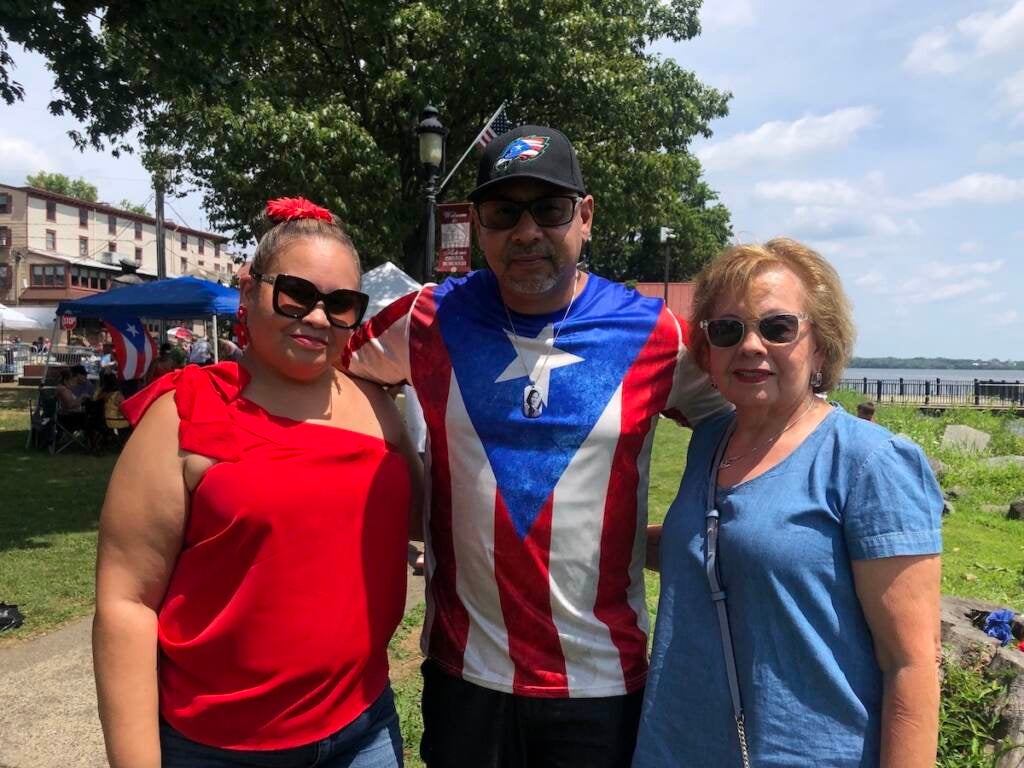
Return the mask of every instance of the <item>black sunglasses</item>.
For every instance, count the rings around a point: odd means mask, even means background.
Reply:
[[[761,338],[768,344],[786,344],[794,342],[798,336],[800,322],[809,320],[805,313],[780,313],[763,316],[757,320],[757,330]],[[735,317],[725,317],[717,319],[702,320],[699,325],[704,331],[708,342],[715,347],[726,348],[737,345],[746,336],[746,325],[743,320]]]
[[[370,298],[364,293],[347,289],[340,289],[326,293],[321,292],[313,283],[303,278],[285,274],[274,275],[258,273],[252,273],[253,278],[273,286],[273,308],[276,313],[289,318],[298,319],[306,317],[316,306],[319,302],[323,300],[325,314],[330,324],[335,327],[346,329],[356,328],[361,322]]]
[[[571,196],[548,196],[525,202],[500,199],[486,200],[476,204],[478,219],[483,227],[490,229],[505,230],[514,228],[518,223],[524,211],[528,211],[539,227],[553,227],[562,226],[570,222],[574,217],[577,205],[582,198]]]

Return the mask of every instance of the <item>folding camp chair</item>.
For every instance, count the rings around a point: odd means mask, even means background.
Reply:
[[[88,450],[84,432],[84,419],[81,414],[63,412],[56,392],[40,389],[38,398],[34,407],[30,407],[30,430],[26,448],[32,445],[38,448],[46,448],[50,454],[60,453],[72,445],[77,445],[84,450]]]

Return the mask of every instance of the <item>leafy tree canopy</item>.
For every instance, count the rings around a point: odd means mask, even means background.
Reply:
[[[26,176],[26,184],[33,187],[78,198],[90,202],[96,202],[98,198],[97,187],[91,184],[82,178],[72,179],[65,174],[41,171]]]
[[[448,155],[458,157],[503,99],[514,122],[548,124],[562,128],[578,148],[587,183],[597,202],[592,266],[599,272],[618,278],[661,278],[656,233],[662,225],[675,230],[676,278],[690,272],[731,235],[728,213],[701,177],[700,165],[687,148],[695,135],[710,136],[710,121],[726,114],[729,95],[702,84],[692,72],[651,52],[655,40],[686,40],[699,34],[699,0],[313,0],[297,4],[270,0],[120,0],[105,2],[18,2],[0,17],[0,96],[9,102],[20,97],[4,45],[8,38],[47,56],[59,92],[50,109],[77,117],[85,127],[73,136],[80,145],[130,149],[138,129],[146,168],[163,172],[173,188],[197,184],[213,226],[235,230],[243,243],[255,233],[250,224],[268,196],[302,194],[330,207],[347,222],[368,266],[390,258],[415,269],[421,204],[415,127],[420,109],[433,102],[449,128]],[[475,179],[475,153],[450,186],[446,199],[463,199]]]
[[[142,215],[150,215],[145,205],[133,203],[127,199],[122,199],[118,206],[121,209]]]

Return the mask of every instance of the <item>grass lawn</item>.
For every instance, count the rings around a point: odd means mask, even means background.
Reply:
[[[52,457],[44,451],[24,451],[29,426],[27,408],[35,390],[5,386],[0,389],[0,601],[18,604],[27,619],[23,628],[0,635],[0,645],[39,634],[92,611],[97,520],[107,482],[115,460],[114,456],[95,457],[69,451]]]
[[[0,646],[36,635],[91,612],[97,519],[114,456],[92,457],[70,452],[56,456],[23,450],[28,427],[27,405],[34,391],[0,385],[0,601],[20,604],[27,618],[24,628],[0,636]],[[987,468],[982,458],[943,451],[939,444],[945,424],[964,423],[992,433],[993,441],[985,455],[1024,454],[1024,442],[1006,429],[1008,418],[981,412],[950,411],[940,417],[924,417],[911,407],[880,406],[877,419],[891,430],[907,434],[949,467],[942,486],[960,490],[955,513],[944,520],[943,593],[984,599],[1020,610],[1024,608],[1024,522],[1007,520],[1004,512],[1010,500],[1024,496],[1024,468]],[[392,677],[406,743],[407,766],[420,766],[418,748],[422,727],[418,706],[420,693],[418,629],[424,615],[421,608],[409,612],[391,645]],[[661,522],[678,489],[690,433],[662,419],[656,434],[651,472],[650,521]],[[653,621],[658,593],[658,578],[647,574],[647,595]],[[843,392],[839,398],[850,411],[861,397]],[[1002,513],[985,509],[999,504]]]

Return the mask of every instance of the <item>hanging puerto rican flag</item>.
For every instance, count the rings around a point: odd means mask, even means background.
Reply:
[[[112,338],[114,353],[118,368],[118,378],[122,380],[130,380],[142,378],[157,355],[157,351],[154,341],[138,318],[120,318],[104,322],[105,327]]]

